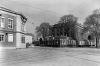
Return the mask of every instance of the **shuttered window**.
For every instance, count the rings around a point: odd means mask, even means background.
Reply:
[[[25,37],[22,37],[22,43],[25,43]]]
[[[3,28],[5,27],[5,18],[4,17],[0,17],[0,27]]]
[[[0,42],[4,41],[4,35],[1,35],[0,33]]]
[[[9,18],[8,19],[8,27],[9,29],[13,29],[13,19]]]
[[[13,42],[13,34],[8,34],[8,42]]]

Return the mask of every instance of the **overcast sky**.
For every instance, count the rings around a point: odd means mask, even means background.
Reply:
[[[78,21],[79,23],[83,23],[85,18],[90,14],[91,14],[93,10],[100,8],[100,0],[0,0],[0,6],[2,6],[15,11],[22,13],[28,18],[28,21],[26,25],[27,27],[27,32],[32,32],[30,33],[34,32],[34,29],[32,31],[32,28],[35,28],[37,26],[41,23],[44,22],[50,22],[48,23],[53,24],[57,23],[58,20],[59,22],[59,18],[64,15],[70,14],[74,14],[77,18],[78,16]],[[31,24],[34,23],[33,25]]]

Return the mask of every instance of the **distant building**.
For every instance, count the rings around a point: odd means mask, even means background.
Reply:
[[[34,39],[34,37],[33,39],[34,35],[30,33],[25,33],[25,43],[30,43],[31,45]]]
[[[0,7],[0,47],[9,47],[24,48],[26,46],[25,43],[25,28],[24,27],[27,20],[27,18],[23,15],[14,11],[7,9],[3,7]]]

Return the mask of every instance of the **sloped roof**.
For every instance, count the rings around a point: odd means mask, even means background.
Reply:
[[[25,23],[27,20],[27,18],[22,14],[11,10],[3,7],[0,7],[0,10],[10,13],[18,15],[20,15],[23,22]]]

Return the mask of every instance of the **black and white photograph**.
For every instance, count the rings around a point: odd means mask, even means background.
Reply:
[[[100,66],[100,0],[0,0],[0,66]]]

